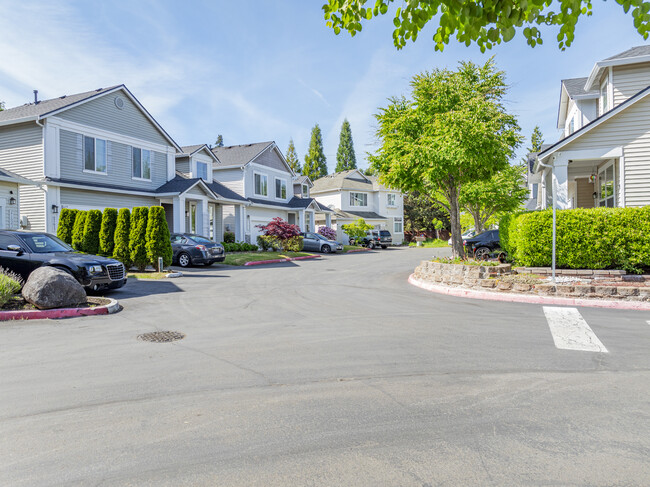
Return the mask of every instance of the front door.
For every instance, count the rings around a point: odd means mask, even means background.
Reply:
[[[310,212],[305,212],[305,231],[308,232],[313,230],[312,227],[312,213]]]
[[[188,221],[187,228],[189,232],[195,234],[197,231],[197,203],[192,201],[188,202]]]
[[[289,224],[296,224],[296,217],[295,213],[288,213],[288,220],[287,220]]]

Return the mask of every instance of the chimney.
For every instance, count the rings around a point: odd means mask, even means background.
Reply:
[[[34,96],[34,104],[38,104],[39,100],[38,102],[38,90],[33,90]]]

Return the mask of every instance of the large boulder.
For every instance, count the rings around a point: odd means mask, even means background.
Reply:
[[[74,277],[63,270],[47,266],[35,269],[30,275],[22,290],[22,294],[25,300],[40,309],[47,309],[67,307],[73,307],[86,302],[86,293],[84,289]]]

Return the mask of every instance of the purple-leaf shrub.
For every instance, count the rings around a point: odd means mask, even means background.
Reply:
[[[321,235],[330,240],[336,240],[337,235],[335,230],[329,227],[325,226],[320,226],[317,233]]]
[[[299,236],[301,232],[299,226],[292,224],[290,224],[279,217],[275,217],[266,225],[257,225],[264,233],[265,236],[273,236],[283,241],[293,237]]]

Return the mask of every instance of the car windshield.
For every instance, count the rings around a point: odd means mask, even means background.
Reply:
[[[190,238],[195,242],[201,244],[210,244],[215,242],[209,239],[209,238],[197,235],[191,234],[187,236]]]
[[[319,234],[315,234],[316,237],[321,240],[328,240],[327,238]]]
[[[74,249],[56,237],[45,234],[39,235],[21,235],[21,237],[25,242],[32,252],[37,253],[68,252],[73,252]]]
[[[385,231],[380,231],[380,235],[383,236],[391,236],[391,235],[389,231],[383,230]]]

